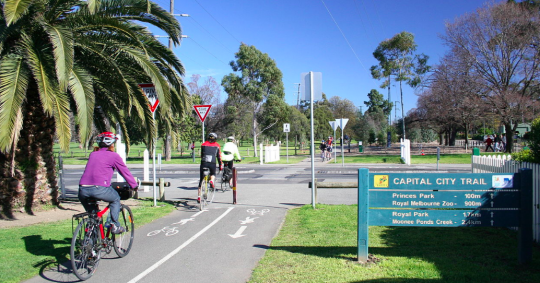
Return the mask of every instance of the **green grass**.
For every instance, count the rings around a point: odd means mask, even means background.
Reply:
[[[2,261],[0,265],[0,282],[18,282],[30,278],[39,274],[41,270],[47,269],[69,261],[69,256],[72,233],[72,224],[71,219],[56,222],[39,224],[23,227],[5,228],[0,230],[0,241],[1,245],[0,254]],[[154,204],[152,200],[141,200],[137,206],[132,206],[136,227],[139,227],[156,219],[168,214],[174,210],[174,205],[169,203],[161,203],[156,207],[150,207]]]
[[[356,206],[336,205],[338,206],[318,205],[318,209],[314,210],[309,205],[298,209],[290,210],[279,234],[272,242],[270,247],[259,246],[268,250],[253,272],[250,282],[467,282],[471,283],[478,282],[502,283],[513,282],[540,282],[540,248],[536,246],[533,252],[533,262],[526,266],[519,266],[517,260],[517,233],[503,228],[444,228],[422,227],[377,227],[373,226],[369,228],[369,251],[379,262],[363,265],[357,263]]]

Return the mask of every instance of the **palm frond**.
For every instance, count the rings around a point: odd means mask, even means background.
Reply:
[[[72,71],[69,82],[69,89],[77,106],[77,119],[79,126],[79,135],[81,143],[86,143],[91,136],[93,121],[93,115],[95,104],[95,97],[93,89],[92,80],[90,74],[84,69],[76,65]]]
[[[64,152],[68,152],[71,139],[70,116],[69,98],[66,93],[62,92],[57,92],[55,96],[50,97],[53,107],[52,111],[52,115],[54,118],[56,126],[56,131],[58,139],[59,139],[60,147]],[[43,98],[44,94],[41,94],[41,101],[48,99],[50,98],[48,97]]]
[[[50,37],[53,48],[55,60],[56,73],[58,78],[59,85],[60,91],[65,91],[67,88],[69,82],[71,71],[73,67],[74,52],[73,49],[73,37],[70,29],[57,25],[53,26],[48,24],[44,24],[46,30]]]
[[[54,97],[59,93],[57,86],[56,79],[54,75],[54,64],[54,60],[44,51],[45,47],[41,45],[37,45],[29,36],[23,34],[21,42],[25,52],[26,52],[25,61],[29,66],[35,80],[36,80],[41,99],[42,104],[46,114],[52,115],[55,107]]]
[[[4,10],[4,16],[6,20],[6,22],[8,26],[16,22],[23,16],[27,13],[30,7],[34,2],[34,0],[11,0],[5,2],[3,12]]]
[[[100,9],[102,0],[87,0],[87,4],[89,12],[92,14],[96,13],[97,10]]]
[[[22,58],[13,56],[3,58],[0,62],[0,151],[8,152],[12,146],[18,141],[18,135],[22,126],[22,105],[26,96],[26,92],[30,74],[29,70],[25,67]]]
[[[162,107],[169,107],[171,104],[171,100],[170,95],[165,95],[165,93],[169,91],[167,83],[164,79],[156,65],[143,53],[139,50],[129,47],[125,47],[122,51],[129,56],[143,69],[146,74],[151,80],[154,85],[156,92],[161,103],[163,104]]]

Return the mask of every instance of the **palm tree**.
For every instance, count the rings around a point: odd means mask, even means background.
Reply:
[[[138,86],[142,82],[152,82],[155,86],[161,105],[155,118],[167,125],[171,124],[174,116],[183,113],[190,103],[181,76],[184,71],[182,64],[168,48],[155,39],[151,32],[139,22],[156,27],[166,32],[177,45],[182,30],[174,17],[154,3],[144,0],[0,0],[0,117],[0,198],[4,212],[9,214],[13,205],[24,205],[28,213],[32,213],[32,206],[37,203],[57,203],[57,188],[53,150],[54,139],[57,139],[63,151],[67,152],[72,135],[70,128],[70,117],[75,116],[80,142],[85,143],[90,139],[93,127],[104,131],[109,119],[120,125],[126,142],[129,146],[129,132],[125,125],[125,116],[137,121],[145,128],[147,145],[151,146],[157,133],[146,98]]]

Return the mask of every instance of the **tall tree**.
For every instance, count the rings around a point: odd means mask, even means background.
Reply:
[[[234,72],[240,72],[240,76],[234,73],[224,76],[222,81],[222,85],[227,93],[232,98],[239,96],[247,98],[249,102],[248,106],[253,114],[251,127],[255,156],[257,156],[257,137],[265,130],[277,124],[277,119],[272,123],[261,129],[259,121],[262,119],[263,108],[267,101],[280,100],[284,100],[284,89],[282,79],[282,73],[277,66],[274,60],[270,58],[268,54],[260,52],[256,47],[242,43],[238,51],[235,55],[236,61],[231,61],[230,64]]]
[[[389,85],[391,77],[399,82],[401,99],[402,117],[405,117],[403,103],[403,90],[402,81],[412,87],[418,86],[421,82],[422,75],[429,71],[429,67],[427,63],[429,56],[422,54],[415,54],[417,46],[414,40],[414,35],[408,32],[403,31],[388,39],[381,42],[373,54],[375,58],[379,61],[379,65],[371,68],[373,77],[377,79],[383,78],[387,78]],[[404,118],[402,124],[403,138],[405,138],[405,127]]]
[[[35,0],[31,1],[0,1],[0,168],[2,204],[4,212],[9,214],[13,205],[22,203],[30,214],[34,205],[44,203],[57,203],[57,186],[55,172],[55,162],[52,149],[55,137],[59,140],[61,148],[67,153],[72,134],[69,119],[71,111],[76,116],[80,140],[84,143],[91,135],[93,124],[102,131],[107,124],[120,123],[125,141],[129,144],[129,132],[126,127],[124,118],[128,115],[135,116],[146,129],[147,141],[151,145],[156,132],[147,100],[138,86],[140,82],[153,82],[162,105],[158,110],[157,117],[165,123],[170,123],[172,113],[181,113],[189,102],[184,95],[184,87],[180,76],[183,72],[183,66],[172,52],[136,21],[143,22],[163,30],[178,44],[181,29],[176,19],[154,3],[143,0],[92,0],[86,1],[64,0]]]
[[[450,46],[453,53],[464,62],[471,62],[471,75],[480,78],[483,87],[482,98],[488,103],[490,108],[495,110],[504,125],[507,136],[507,150],[511,152],[513,145],[513,133],[521,119],[531,119],[538,96],[532,89],[537,89],[539,85],[540,65],[540,55],[538,43],[540,39],[540,16],[537,10],[529,9],[525,6],[512,3],[489,4],[473,13],[465,15],[446,25],[446,33],[443,37],[444,42]]]

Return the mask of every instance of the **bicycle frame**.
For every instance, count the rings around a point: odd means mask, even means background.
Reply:
[[[110,231],[108,228],[107,235],[105,235],[103,223],[102,218],[105,213],[109,210],[109,205],[102,210],[97,212],[97,216],[99,221],[100,235],[102,240],[106,239],[105,238],[105,237],[109,237]]]

